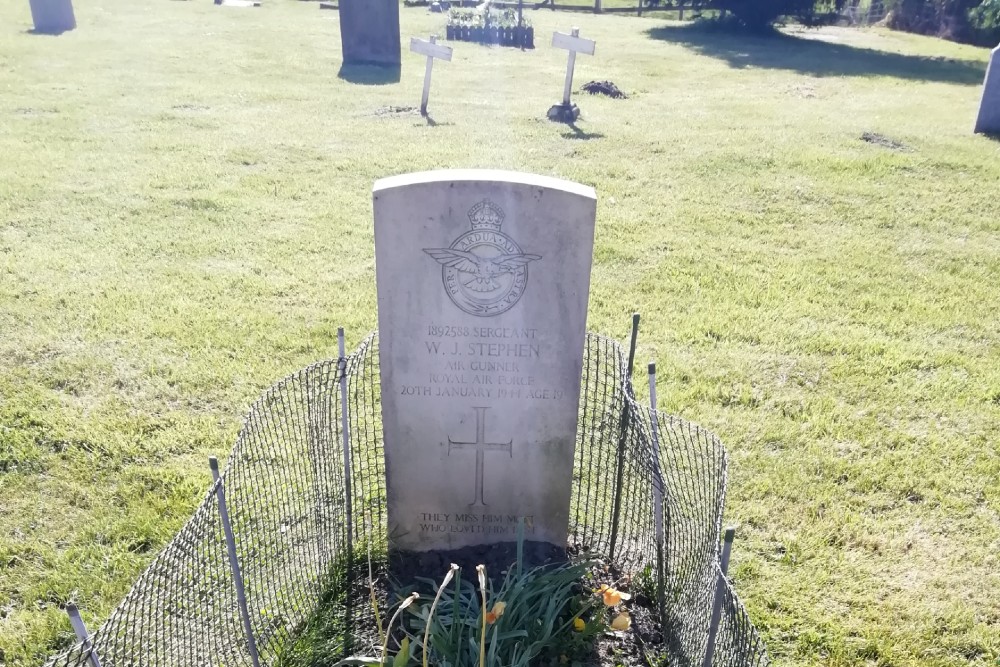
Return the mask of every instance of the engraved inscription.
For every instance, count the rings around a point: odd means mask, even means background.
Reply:
[[[419,514],[418,528],[421,533],[442,534],[474,534],[500,536],[509,536],[505,539],[514,539],[517,535],[519,522],[523,519],[523,534],[530,536],[535,534],[534,517],[530,515],[520,517],[516,515],[486,512],[482,513],[463,512],[423,512]]]
[[[512,440],[505,443],[495,443],[487,442],[485,436],[487,407],[472,407],[476,414],[476,438],[474,442],[453,441],[449,436],[448,442],[450,455],[452,449],[461,449],[474,448],[476,453],[475,490],[475,497],[468,507],[487,507],[483,495],[485,459],[485,452],[490,451],[506,452],[512,459]]]
[[[449,248],[424,248],[423,250],[442,266],[442,278],[445,289],[452,302],[464,312],[481,317],[491,317],[507,311],[517,303],[527,286],[529,262],[541,259],[540,255],[524,253],[515,241],[500,231],[505,215],[501,208],[489,200],[483,200],[471,208],[469,213],[472,229],[458,237]]]
[[[408,397],[478,398],[506,400],[528,400],[559,401],[567,397],[564,388],[549,385],[541,379],[539,364],[550,358],[554,351],[541,342],[542,338],[537,327],[525,327],[469,326],[465,325],[431,323],[420,328],[427,336],[419,343],[431,361],[419,374],[403,378],[396,393]]]

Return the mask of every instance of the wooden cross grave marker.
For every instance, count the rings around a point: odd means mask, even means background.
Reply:
[[[562,104],[551,107],[548,113],[549,119],[571,122],[575,121],[579,116],[579,109],[576,105],[571,103],[571,92],[574,73],[575,61],[577,52],[589,55],[595,54],[596,41],[579,37],[579,28],[573,27],[570,34],[554,32],[552,42],[553,47],[565,49],[569,51],[567,67]]]
[[[444,46],[436,44],[438,35],[432,35],[429,41],[411,37],[410,50],[427,57],[420,111],[422,115],[427,115],[427,108],[431,81],[433,62],[435,58],[447,61],[451,61],[453,51],[451,47]]]

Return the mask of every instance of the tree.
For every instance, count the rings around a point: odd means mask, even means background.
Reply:
[[[885,24],[894,29],[932,35],[957,41],[966,42],[987,46],[994,46],[1000,39],[1000,0],[892,0]]]
[[[845,4],[845,0],[780,0],[695,0],[696,6],[703,9],[712,9],[729,13],[740,26],[750,31],[761,32],[770,30],[773,25],[784,18],[791,18],[803,24],[813,26],[829,22],[836,17],[839,9]]]
[[[990,32],[995,38],[1000,39],[1000,0],[984,0],[979,6],[974,8],[969,11],[969,19],[973,26],[977,29]]]

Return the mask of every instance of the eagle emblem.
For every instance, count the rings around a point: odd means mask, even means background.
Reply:
[[[441,265],[444,287],[452,302],[463,311],[476,316],[489,317],[509,310],[521,297],[527,284],[529,263],[542,259],[541,255],[524,253],[513,239],[500,231],[505,215],[501,208],[489,200],[483,200],[470,209],[469,214],[472,229],[459,237],[447,248],[424,248],[423,251]]]
[[[541,259],[540,255],[524,254],[506,254],[491,258],[481,257],[471,252],[445,248],[440,249],[425,249],[426,252],[444,266],[454,268],[461,272],[473,274],[471,279],[462,284],[472,291],[481,293],[499,290],[501,286],[496,277],[503,273],[514,273],[531,261]]]

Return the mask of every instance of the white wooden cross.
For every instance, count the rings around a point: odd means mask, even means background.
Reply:
[[[432,35],[429,41],[423,40],[416,38],[411,38],[410,47],[411,51],[427,56],[422,97],[420,110],[422,115],[426,115],[429,96],[433,63],[435,58],[441,59],[447,61],[451,61],[453,52],[452,48],[436,44],[437,39],[437,35]]]
[[[596,43],[595,41],[579,37],[579,28],[573,27],[570,34],[554,32],[552,42],[552,47],[567,49],[569,53],[563,99],[563,105],[569,107],[574,72],[575,58],[577,52],[594,55]]]

